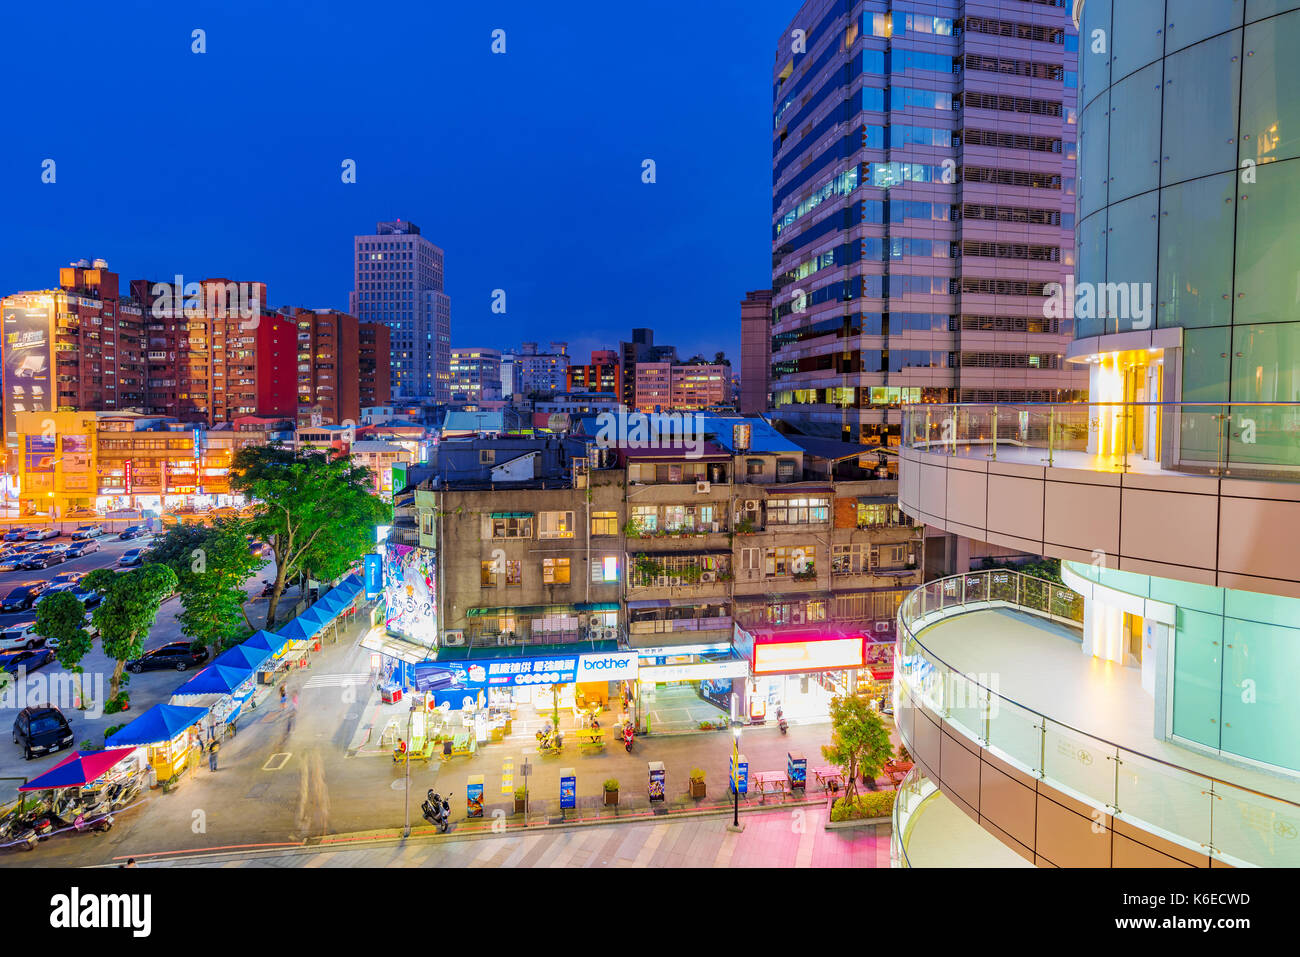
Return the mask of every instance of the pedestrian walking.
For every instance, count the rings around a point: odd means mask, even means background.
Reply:
[[[299,701],[299,695],[297,691],[295,691],[292,696],[292,709],[295,713],[298,709]]]
[[[280,687],[280,706],[281,712],[285,710],[287,702],[287,686],[283,683]]]
[[[218,752],[220,748],[220,742],[214,737],[211,741],[208,747],[208,755],[210,771],[215,772],[218,768]]]

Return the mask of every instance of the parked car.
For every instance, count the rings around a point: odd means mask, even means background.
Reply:
[[[84,590],[80,586],[71,592],[81,602],[85,608],[90,609],[99,605],[103,599],[102,595],[98,591],[88,590]]]
[[[15,586],[0,601],[0,611],[4,612],[19,611],[29,609],[37,597],[47,589],[44,582],[30,582]]]
[[[27,531],[24,537],[25,541],[43,541],[59,537],[59,532],[52,527],[47,526],[45,527],[31,529]]]
[[[43,550],[25,556],[21,564],[22,568],[31,570],[48,568],[50,565],[63,563],[66,559],[65,553],[49,550]]]
[[[128,567],[139,566],[143,564],[144,559],[151,549],[146,546],[126,550],[119,558],[117,562],[118,566],[123,567]]]
[[[27,707],[20,711],[13,725],[13,742],[22,747],[25,758],[30,760],[35,754],[59,751],[73,744],[74,734],[68,721],[58,708],[46,705]]]
[[[0,654],[0,672],[6,672],[10,674],[16,674],[20,668],[25,668],[28,673],[32,672],[55,660],[54,651],[47,647],[28,649]]]
[[[99,636],[99,628],[93,621],[93,612],[86,611],[84,618],[84,629],[91,638]],[[51,646],[51,641],[47,639],[46,646]],[[52,647],[57,648],[58,644],[55,640]]]
[[[21,568],[22,555],[17,554],[0,558],[0,572],[5,572],[17,570]]]
[[[12,651],[24,649],[30,650],[46,645],[45,639],[35,632],[36,622],[31,620],[18,623],[0,631],[0,651]]]
[[[171,668],[182,672],[206,662],[210,654],[205,647],[195,651],[188,642],[179,642],[166,645],[145,653],[142,657],[126,662],[126,670],[136,675],[144,671]]]
[[[93,509],[85,507],[76,507],[66,513],[68,518],[93,517],[98,517],[98,512]]]
[[[13,526],[3,536],[3,540],[8,542],[21,541],[25,538],[28,530],[24,527],[18,526]]]
[[[94,539],[86,539],[72,543],[64,554],[70,559],[77,558],[96,552],[102,549],[100,542]]]
[[[144,525],[133,525],[124,528],[118,536],[118,540],[129,540],[144,536],[148,533]]]
[[[53,593],[74,590],[85,574],[84,572],[72,571],[66,571],[56,574],[47,581],[47,593]]]
[[[102,526],[92,524],[90,525],[81,525],[72,533],[71,538],[75,541],[79,540],[96,538],[104,533]]]
[[[51,551],[65,555],[71,546],[70,543],[64,542],[55,542],[46,547]]]

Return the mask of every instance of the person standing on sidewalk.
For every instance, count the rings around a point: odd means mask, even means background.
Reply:
[[[214,736],[211,740],[208,747],[208,755],[210,771],[214,772],[218,770],[218,753],[220,746],[218,739]]]

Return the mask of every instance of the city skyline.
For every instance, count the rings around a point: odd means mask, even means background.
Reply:
[[[409,29],[394,33],[344,19],[351,9],[327,2],[304,22],[288,11],[256,11],[212,6],[183,11],[161,7],[110,19],[70,16],[62,28],[70,41],[122,51],[122,69],[95,72],[93,97],[104,107],[147,101],[161,141],[238,142],[239,148],[87,151],[84,124],[48,124],[48,117],[88,98],[90,61],[54,72],[9,112],[15,128],[30,131],[0,159],[13,229],[0,266],[0,288],[17,291],[44,284],[51,265],[102,256],[120,276],[258,275],[279,304],[346,310],[353,280],[350,240],[383,220],[412,220],[447,254],[448,295],[457,303],[452,332],[491,324],[501,345],[534,338],[537,325],[557,323],[579,353],[614,342],[631,326],[652,326],[687,352],[739,351],[734,302],[769,273],[765,206],[770,188],[764,155],[771,106],[765,82],[772,40],[789,16],[790,4],[760,5],[723,4],[694,39],[676,25],[699,14],[687,6],[650,19],[591,6],[566,24],[551,22],[545,12],[510,3],[487,14],[409,8]],[[436,104],[400,91],[420,80],[430,37],[438,44],[440,69],[461,79]],[[665,47],[707,49],[708,38],[726,30],[729,57],[690,57],[691,70],[665,72],[652,65]],[[10,8],[1,17],[11,36],[43,29],[39,12]],[[14,70],[44,75],[32,46],[12,53]],[[719,245],[707,224],[735,225],[736,242]],[[376,101],[364,91],[382,75],[394,91]],[[348,70],[322,77],[318,63],[347,57]],[[284,81],[269,89],[258,65],[274,66]],[[205,29],[206,54],[191,53],[193,29]],[[356,183],[341,182],[343,160],[356,160]],[[506,53],[492,53],[494,29],[506,30]],[[215,116],[236,117],[234,132],[213,129]],[[506,314],[491,312],[496,289],[506,290]],[[646,158],[655,161],[655,183],[641,182]],[[54,159],[54,183],[42,182],[44,160]],[[595,72],[616,78],[613,83],[590,84]]]

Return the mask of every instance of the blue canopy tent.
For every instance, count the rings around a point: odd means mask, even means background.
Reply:
[[[246,642],[228,649],[212,661],[212,665],[226,665],[234,667],[241,667],[255,670],[273,655],[269,648],[251,646]]]
[[[253,677],[253,669],[246,667],[237,667],[221,664],[211,664],[173,692],[173,697],[192,696],[215,694],[224,695],[233,693]]]
[[[198,723],[208,711],[204,708],[163,704],[157,704],[143,712],[140,716],[106,739],[106,748],[158,745],[170,742],[182,732]]]
[[[281,654],[289,642],[289,639],[265,630],[260,630],[239,646],[254,650],[264,650],[274,657]]]
[[[331,618],[336,616],[351,604],[351,600],[340,593],[338,589],[334,589],[317,601],[313,608],[323,608]]]
[[[279,630],[279,635],[288,641],[304,642],[310,639],[322,628],[319,622],[304,621],[303,615],[289,622]]]
[[[303,612],[299,617],[305,626],[314,629],[313,634],[317,634],[329,625],[334,616],[318,604]]]

